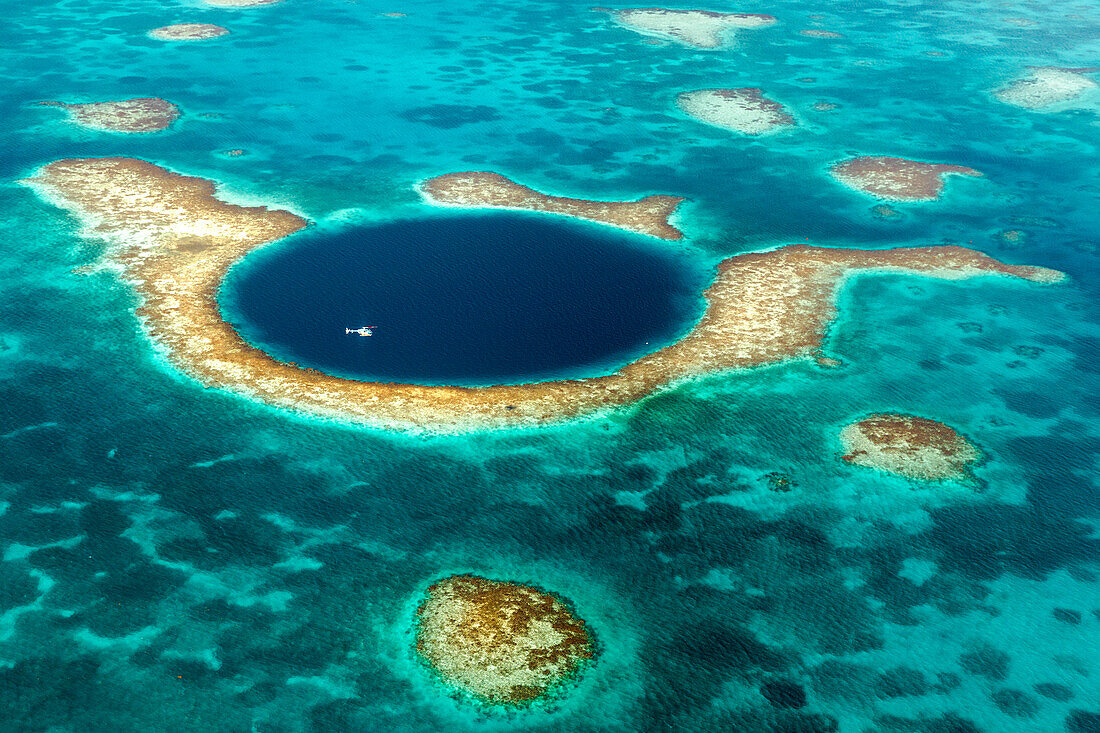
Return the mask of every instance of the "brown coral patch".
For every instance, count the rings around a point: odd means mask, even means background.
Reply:
[[[515,209],[564,215],[605,224],[667,240],[681,239],[684,234],[667,222],[684,198],[664,195],[649,196],[637,201],[596,201],[547,195],[512,181],[505,177],[491,172],[456,172],[435,177],[421,184],[421,192],[434,204],[454,206]]]
[[[416,647],[418,652],[445,681],[485,702],[500,704],[521,704],[537,699],[562,681],[576,674],[582,664],[594,656],[593,640],[584,622],[557,596],[527,585],[489,580],[472,574],[448,577],[431,585],[417,612]]]
[[[62,107],[67,111],[74,122],[88,128],[113,132],[134,133],[147,133],[160,131],[166,128],[180,116],[179,108],[170,102],[155,97],[115,101],[69,104],[58,102],[41,102],[45,105]]]
[[[144,161],[121,158],[61,160],[43,167],[28,183],[53,202],[84,217],[90,232],[110,242],[107,258],[122,265],[143,300],[139,312],[152,339],[164,346],[169,361],[201,382],[302,412],[387,427],[449,432],[496,427],[529,426],[583,415],[604,408],[631,404],[664,385],[708,373],[820,356],[824,332],[835,316],[835,297],[847,273],[863,271],[913,272],[949,280],[994,273],[1039,282],[1056,282],[1062,274],[1043,268],[1003,264],[979,252],[955,246],[906,248],[880,251],[795,246],[732,257],[719,264],[716,279],[704,294],[708,308],[693,330],[681,340],[622,367],[615,374],[585,379],[483,387],[458,387],[371,383],[344,379],[283,363],[248,345],[222,316],[215,296],[229,266],[258,247],[302,229],[308,222],[288,212],[232,205],[216,198],[212,182],[173,173]]]
[[[840,438],[846,453],[842,458],[848,462],[911,478],[926,480],[965,479],[970,476],[970,467],[982,457],[977,448],[964,437],[947,425],[925,418],[910,415],[882,413],[873,415],[847,426],[841,431]]]
[[[974,169],[955,165],[926,163],[894,157],[881,157],[874,156],[856,158],[834,165],[830,170],[831,175],[840,182],[850,187],[881,199],[901,201],[924,201],[938,198],[944,186],[943,177],[950,175],[981,177],[982,173]]]

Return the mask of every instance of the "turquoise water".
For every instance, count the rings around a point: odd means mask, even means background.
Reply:
[[[1095,66],[1100,56],[1100,6],[982,2],[723,3],[710,9],[772,13],[779,24],[743,33],[736,49],[713,52],[649,43],[580,3],[285,2],[236,12],[145,0],[110,2],[5,3],[0,98],[0,279],[0,707],[1,724],[14,731],[676,730],[815,731],[1095,731],[1100,710],[1100,576],[1096,460],[1100,403],[1096,107],[1042,115],[999,104],[988,95],[1029,65]],[[425,213],[412,185],[440,172],[488,169],[557,195],[623,199],[661,192],[689,197],[677,221],[688,238],[662,246],[694,268],[749,250],[796,242],[869,248],[950,242],[976,247],[1004,260],[1060,268],[1071,280],[1050,288],[991,278],[956,283],[869,274],[850,281],[826,346],[844,365],[828,372],[803,362],[698,380],[597,420],[530,431],[424,439],[308,420],[194,384],[169,367],[141,334],[133,292],[111,270],[72,274],[100,253],[70,217],[12,182],[57,157],[128,155],[219,181],[232,198],[292,207],[327,230],[415,219]],[[411,656],[411,617],[421,591],[433,579],[459,571],[538,584],[571,599],[599,636],[602,655],[562,698],[523,713],[483,710],[448,695]],[[985,450],[978,491],[947,485],[919,486],[840,463],[836,430],[856,416],[885,409],[911,412],[951,423]],[[985,178],[950,180],[944,200],[876,218],[871,200],[835,185],[824,169],[851,154],[890,155],[976,167]],[[801,127],[766,139],[743,138],[683,117],[674,106],[679,91],[754,86],[792,110]],[[149,95],[179,103],[185,116],[168,132],[132,137],[81,131],[38,100],[88,101]],[[144,38],[145,30],[178,20],[222,23],[233,35],[210,42],[172,45]],[[834,42],[797,35],[815,22],[846,35]],[[770,472],[790,476],[791,491],[771,491]],[[1010,228],[1027,234],[1014,244],[997,236]]]

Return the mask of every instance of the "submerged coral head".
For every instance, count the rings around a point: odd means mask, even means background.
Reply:
[[[178,23],[156,28],[149,32],[150,36],[159,40],[184,41],[202,40],[219,37],[229,34],[229,30],[221,26],[207,23]]]
[[[528,585],[492,580],[472,575],[458,575],[443,579],[430,586],[417,612],[416,647],[418,653],[445,682],[485,703],[513,705],[525,704],[537,699],[576,674],[594,655],[594,641],[585,623],[558,596]]]
[[[73,122],[87,128],[104,131],[126,133],[149,133],[164,130],[180,116],[180,110],[176,105],[163,99],[155,97],[145,97],[118,101],[111,101],[70,104],[52,101],[39,103],[48,106],[57,106],[66,110]]]
[[[851,159],[834,165],[830,170],[831,175],[842,184],[880,199],[896,201],[928,201],[938,199],[944,187],[943,177],[951,175],[982,177],[982,173],[974,169],[957,165],[929,163],[888,156],[868,156]]]
[[[980,452],[969,440],[947,425],[927,418],[902,414],[879,413],[871,415],[847,426],[841,431],[840,438],[846,453],[841,457],[847,462],[910,478],[925,480],[962,480],[969,477],[971,466],[981,458]]]

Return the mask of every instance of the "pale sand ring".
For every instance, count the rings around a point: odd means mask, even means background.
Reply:
[[[1090,68],[1073,69],[1053,67],[1031,67],[1027,76],[1016,80],[1006,87],[994,92],[994,96],[1003,103],[1031,110],[1040,110],[1058,104],[1075,100],[1086,92],[1098,88],[1097,82],[1084,75],[1100,69]]]
[[[66,110],[74,122],[87,128],[105,131],[128,133],[147,133],[160,131],[165,129],[180,116],[180,110],[175,104],[155,97],[115,101],[69,104],[51,101],[39,103],[48,106],[58,106]]]
[[[576,674],[594,655],[594,643],[584,621],[578,618],[559,597],[530,586],[490,580],[473,575],[461,575],[443,579],[431,585],[417,612],[416,648],[421,657],[448,683],[484,702],[516,705],[531,702]]]
[[[926,418],[900,414],[875,414],[844,427],[839,436],[845,452],[842,458],[847,462],[910,478],[925,480],[964,480],[971,477],[970,467],[982,457],[980,451],[967,439],[948,426]]]
[[[678,10],[658,8],[613,9],[603,8],[593,8],[593,10],[610,13],[618,23],[636,32],[661,38],[699,49],[714,49],[730,44],[736,30],[758,28],[774,24],[777,20],[771,15],[738,13],[723,13],[701,10]]]
[[[756,88],[740,88],[736,89],[708,89],[685,92],[678,95],[677,102],[682,112],[704,123],[749,135],[764,135],[794,126],[795,121],[782,104],[764,97],[761,90]]]
[[[148,35],[159,40],[178,41],[187,41],[204,40],[223,36],[229,34],[229,30],[221,26],[205,23],[179,23],[156,28],[150,31]]]
[[[1044,268],[1003,264],[979,252],[955,246],[923,247],[873,251],[795,246],[731,257],[720,264],[714,281],[704,294],[707,310],[691,332],[678,341],[626,365],[613,374],[583,379],[473,388],[360,382],[286,364],[247,344],[221,316],[216,294],[228,269],[252,250],[302,229],[309,222],[289,212],[229,204],[216,198],[214,183],[177,174],[144,161],[122,158],[60,160],[45,166],[26,182],[47,200],[82,217],[88,234],[107,240],[106,259],[120,265],[142,299],[138,312],[148,333],[172,364],[204,385],[223,389],[294,411],[380,427],[433,432],[461,432],[488,428],[525,427],[584,416],[608,408],[630,405],[663,387],[710,373],[779,363],[787,360],[820,358],[824,334],[836,315],[836,296],[847,274],[863,271],[910,272],[943,279],[961,279],[985,274],[1004,275],[1042,283],[1058,282],[1062,273]]]
[[[558,214],[600,223],[666,240],[679,240],[684,234],[667,222],[684,198],[662,195],[649,196],[635,201],[595,201],[546,195],[491,172],[477,171],[445,174],[422,182],[418,188],[423,197],[431,203],[441,206],[512,209]]]
[[[927,163],[900,158],[871,156],[855,158],[830,167],[830,174],[842,184],[880,199],[895,201],[926,201],[938,199],[944,186],[943,177],[949,175],[959,175],[971,177],[982,177],[982,173],[974,169],[955,165]]]

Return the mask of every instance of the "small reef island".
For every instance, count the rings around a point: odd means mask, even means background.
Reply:
[[[723,13],[701,10],[680,10],[657,8],[613,9],[597,7],[593,11],[610,13],[619,24],[644,35],[653,36],[699,49],[716,49],[728,44],[737,30],[758,28],[774,24],[776,20],[773,16],[761,14]]]
[[[222,26],[206,23],[178,23],[156,28],[150,31],[148,35],[159,40],[176,41],[186,41],[203,40],[227,35],[230,31]]]
[[[981,453],[971,442],[947,425],[925,418],[910,415],[881,413],[872,415],[844,427],[839,434],[845,453],[841,458],[850,463],[909,478],[928,481],[951,480],[961,481],[971,478],[970,468],[981,458]]]
[[[1074,68],[1050,67],[1029,67],[1027,75],[994,92],[994,96],[1002,102],[1030,110],[1043,110],[1049,107],[1074,100],[1088,91],[1097,89],[1097,82],[1085,75],[1100,71],[1100,67]]]
[[[54,101],[40,102],[45,106],[58,106],[67,111],[73,121],[82,126],[97,130],[125,133],[149,133],[164,130],[180,116],[180,110],[175,104],[155,97],[115,101],[69,104]]]
[[[945,175],[959,175],[973,177],[982,177],[982,172],[963,166],[927,163],[894,157],[871,157],[857,157],[831,166],[830,173],[837,181],[849,187],[877,198],[892,201],[928,201],[938,199],[943,189]]]
[[[761,90],[757,88],[739,88],[735,89],[706,89],[680,93],[677,99],[678,106],[686,114],[702,122],[748,135],[761,135],[773,133],[796,124],[794,119],[782,104],[765,98]]]
[[[546,195],[492,172],[459,172],[441,175],[423,182],[419,187],[420,193],[431,203],[441,206],[452,206],[464,208],[496,208],[558,214],[600,223],[666,240],[677,240],[683,238],[683,233],[667,222],[684,198],[662,195],[649,196],[633,202],[614,202],[594,201]]]
[[[961,279],[991,273],[1045,284],[1060,281],[1064,275],[1048,268],[1004,264],[980,252],[952,245],[881,250],[835,249],[800,245],[734,256],[719,264],[713,284],[705,291],[706,310],[692,331],[680,340],[623,366],[615,374],[579,379],[481,387],[432,386],[355,381],[283,363],[247,343],[222,317],[216,294],[229,268],[252,250],[302,229],[309,222],[291,212],[229,204],[217,198],[213,182],[172,172],[148,162],[125,158],[63,159],[42,167],[33,178],[23,181],[49,201],[84,218],[89,234],[108,240],[107,259],[121,265],[143,300],[138,312],[152,338],[164,347],[169,361],[205,385],[222,388],[294,410],[389,428],[451,432],[497,427],[530,426],[587,414],[605,408],[631,404],[665,385],[712,372],[773,364],[797,358],[819,358],[826,329],[836,315],[836,295],[847,274],[863,271],[909,272],[942,279]],[[623,208],[625,220],[633,221],[638,202],[590,202],[598,210]],[[643,229],[670,232],[650,221]]]
[[[594,641],[586,626],[560,597],[530,586],[491,580],[471,575],[447,577],[431,585],[417,611],[416,628],[416,649],[421,658],[448,684],[484,703],[499,705],[522,705],[535,701],[575,675],[594,655]]]

